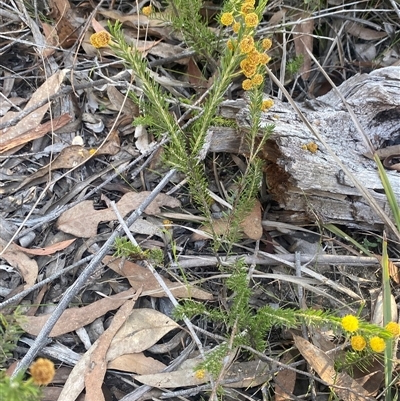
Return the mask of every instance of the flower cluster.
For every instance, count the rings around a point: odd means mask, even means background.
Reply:
[[[142,8],[142,13],[146,16],[151,16],[149,15],[153,12],[151,4],[150,6],[146,6]]]
[[[48,385],[53,379],[55,374],[55,370],[53,362],[47,359],[43,358],[38,358],[30,367],[29,371],[31,375],[33,382],[37,385]]]
[[[195,378],[199,380],[203,380],[205,378],[206,374],[206,370],[204,369],[198,369],[200,370],[196,370],[194,373]]]
[[[367,339],[362,335],[358,334],[354,335],[360,328],[360,323],[359,319],[355,316],[351,315],[347,315],[341,319],[341,325],[344,331],[352,334],[352,337],[350,339],[350,344],[353,350],[358,351],[362,351],[366,348],[367,344]],[[385,339],[377,335],[374,335],[368,339],[369,348],[374,352],[379,353],[383,352],[386,347],[386,343]],[[392,335],[392,337],[396,337],[400,335],[400,325],[395,322],[390,322],[385,326],[384,330]]]
[[[97,32],[91,35],[90,38],[90,43],[96,48],[106,47],[109,43],[111,40],[111,36],[108,32],[104,30],[104,31]]]
[[[229,39],[227,43],[228,49],[232,51],[239,50],[240,54],[243,58],[240,64],[241,71],[245,77],[242,83],[242,88],[247,91],[260,86],[263,82],[263,76],[260,69],[272,59],[266,52],[272,47],[272,40],[265,38],[257,44],[254,39],[254,29],[259,25],[259,15],[255,7],[255,0],[246,0],[240,5],[240,9],[225,12],[221,15],[220,20],[221,24],[225,26],[231,26],[234,33],[238,35],[238,40]],[[265,111],[268,107],[264,106]]]

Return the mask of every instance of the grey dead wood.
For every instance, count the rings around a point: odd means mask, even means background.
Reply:
[[[319,220],[325,223],[333,223],[362,229],[379,230],[383,229],[383,223],[360,194],[353,184],[322,145],[315,138],[288,103],[275,100],[275,106],[262,116],[260,135],[264,127],[273,124],[275,128],[265,147],[262,155],[266,160],[266,177],[269,191],[283,210],[270,212],[268,219],[297,224],[307,224]],[[349,170],[368,190],[387,214],[391,217],[391,211],[374,161],[369,158],[362,140],[353,123],[350,115],[340,99],[334,92],[329,93],[314,100],[298,104],[301,110]],[[385,141],[392,140],[399,136],[400,124],[400,67],[387,67],[365,74],[357,75],[344,82],[339,89],[353,110],[376,150],[385,145]],[[208,151],[217,152],[228,152],[246,154],[247,150],[245,136],[249,128],[249,113],[246,100],[241,99],[234,101],[226,101],[221,104],[220,113],[223,117],[235,119],[238,129],[220,127],[210,129],[211,135]],[[386,170],[396,197],[400,203],[400,174],[394,171]],[[318,150],[315,154],[302,148],[313,141],[318,145]]]

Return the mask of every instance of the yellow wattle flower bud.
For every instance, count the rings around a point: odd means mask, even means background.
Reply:
[[[96,48],[106,47],[109,43],[111,40],[111,36],[108,32],[104,30],[104,31],[97,32],[91,35],[90,38],[90,43]]]

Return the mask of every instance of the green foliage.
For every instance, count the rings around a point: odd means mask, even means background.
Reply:
[[[286,65],[286,69],[287,73],[291,76],[295,75],[299,71],[302,66],[304,62],[304,57],[303,55],[299,55],[294,58],[288,61]]]
[[[196,52],[209,61],[218,49],[218,43],[216,35],[208,27],[201,15],[200,11],[203,5],[203,1],[199,0],[172,0],[167,2],[170,10],[170,20],[169,21],[172,25],[183,37],[186,44],[196,50]]]
[[[15,348],[19,338],[23,332],[19,324],[23,318],[18,309],[12,314],[8,315],[0,314],[0,399],[10,401],[40,401],[41,390],[31,379],[25,380],[23,378],[23,373],[12,379],[5,374],[7,360],[13,356],[12,353]]]
[[[200,363],[195,369],[204,369],[213,376],[217,377],[223,366],[223,362],[224,358],[228,355],[229,351],[227,344],[226,343],[220,345],[207,354],[203,362]]]
[[[353,375],[354,368],[356,368],[363,372],[367,373],[373,364],[375,356],[369,352],[365,350],[361,352],[349,351],[343,354],[343,356],[335,360],[335,370],[339,372],[344,371],[349,374]]]
[[[6,376],[4,372],[0,372],[0,396],[2,400],[9,401],[40,401],[41,395],[41,389],[32,382],[32,380],[23,380],[23,374],[21,374],[16,377],[11,379],[10,377]]]
[[[115,243],[115,249],[114,257],[123,257],[128,258],[132,260],[148,260],[155,264],[162,264],[163,260],[163,254],[162,250],[157,248],[153,249],[149,249],[143,250],[138,246],[133,244],[129,239],[124,237],[120,238],[116,238]]]
[[[211,121],[211,125],[213,126],[222,127],[237,128],[237,124],[235,120],[226,118],[219,116],[215,116]]]
[[[23,331],[20,326],[19,323],[23,317],[17,309],[13,314],[9,315],[4,315],[0,313],[0,368],[4,367],[7,360],[12,356],[12,352],[15,348],[18,340]]]
[[[311,309],[302,310],[273,308],[267,305],[255,310],[249,306],[250,297],[252,293],[247,273],[247,268],[241,261],[230,268],[234,271],[226,281],[226,286],[232,293],[230,297],[229,309],[213,308],[204,304],[190,300],[183,301],[175,310],[175,317],[181,320],[183,316],[190,318],[200,316],[214,322],[223,322],[226,326],[228,332],[235,330],[235,334],[233,343],[236,348],[242,345],[250,346],[263,353],[267,345],[266,339],[273,328],[282,329],[299,328],[302,324],[315,328],[331,328],[337,336],[348,335],[342,324],[342,319],[331,312]],[[368,349],[361,352],[350,351],[343,361],[337,361],[338,369],[350,371],[355,366],[366,367],[375,353]],[[377,325],[368,323],[355,317],[353,318],[358,321],[359,328],[356,332],[368,339],[378,335],[389,344],[392,339],[391,333]],[[207,357],[205,362],[199,365],[199,368],[203,368],[214,375],[214,369],[222,366],[222,360],[225,355],[223,349],[218,348],[215,353],[211,352]],[[226,342],[230,341],[228,336]]]

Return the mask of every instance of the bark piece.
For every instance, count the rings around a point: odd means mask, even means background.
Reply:
[[[266,178],[270,192],[283,210],[271,213],[269,219],[300,224],[314,222],[318,217],[322,221],[360,228],[375,230],[382,228],[382,221],[371,209],[350,180],[336,164],[334,160],[314,137],[288,104],[275,100],[275,106],[264,115],[261,122],[261,128],[274,123],[275,129],[265,147],[263,156],[267,159]],[[354,125],[347,110],[336,93],[332,91],[317,99],[298,104],[302,111],[352,173],[373,195],[389,216],[391,212],[374,161],[369,159],[361,137]],[[400,125],[400,67],[388,67],[366,74],[356,75],[343,83],[339,89],[355,113],[375,148],[379,149],[399,135]],[[215,152],[222,151],[241,153],[246,153],[245,134],[249,128],[248,107],[243,105],[243,100],[224,102],[221,106],[221,115],[228,118],[236,118],[239,130],[227,129],[212,136],[209,151]],[[400,177],[398,172],[387,170],[387,174],[396,197],[400,202]]]

